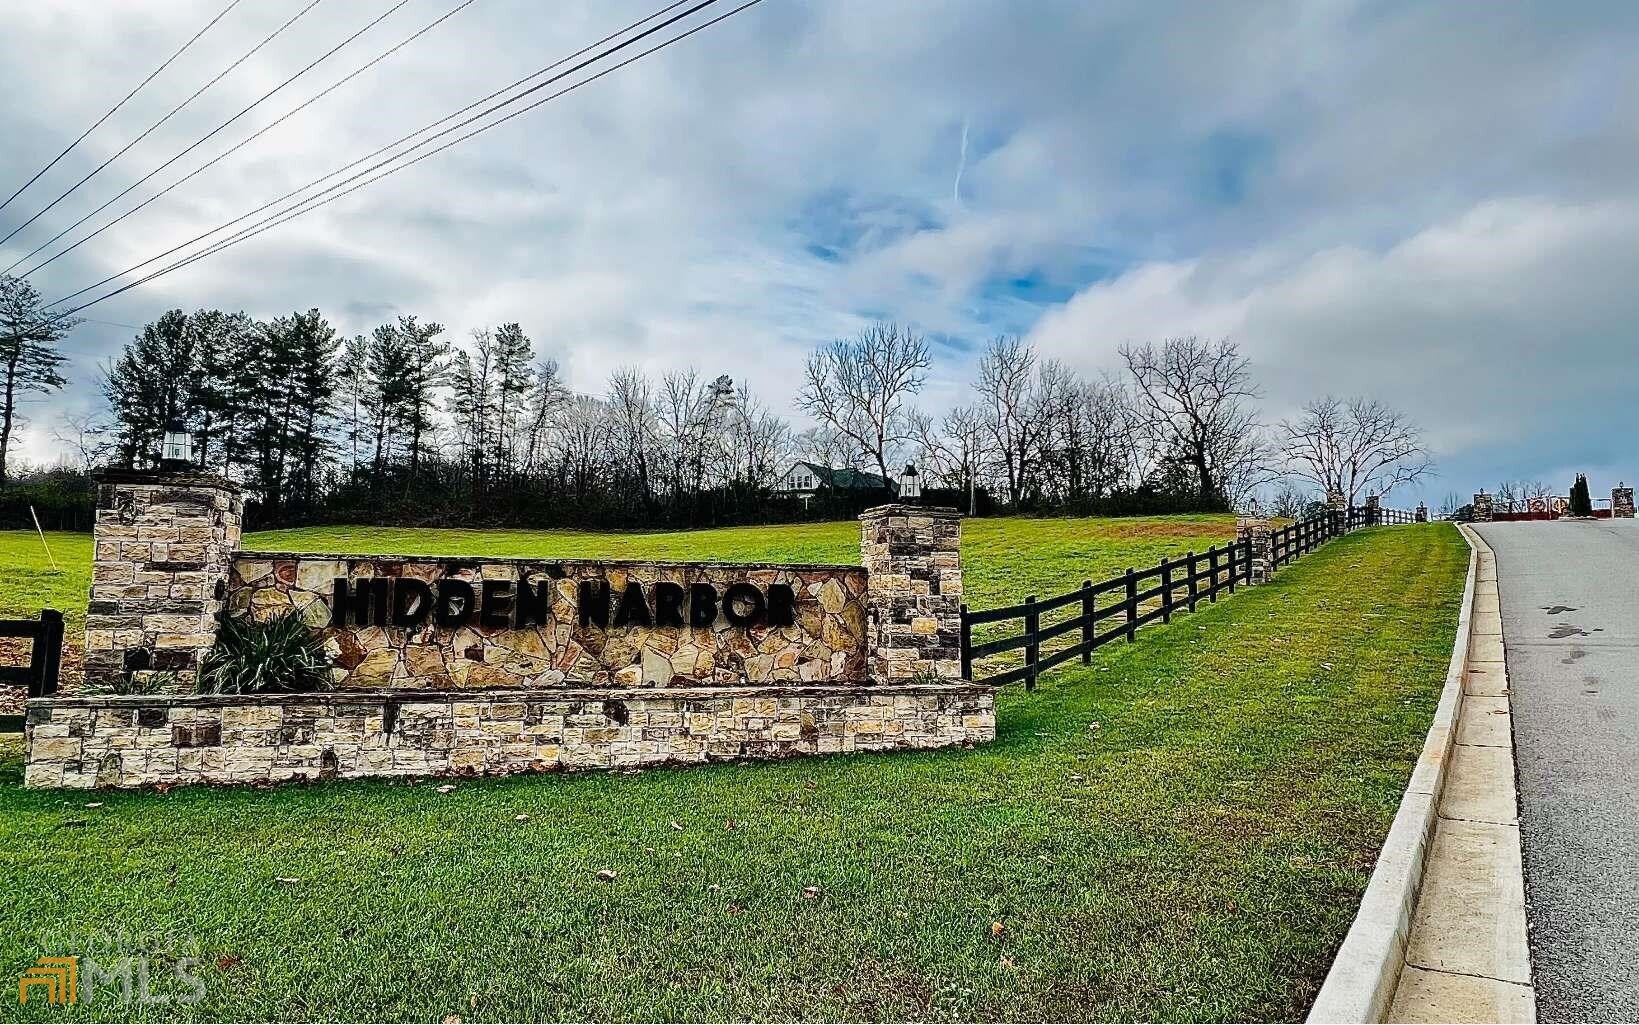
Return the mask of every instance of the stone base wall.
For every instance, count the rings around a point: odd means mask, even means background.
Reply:
[[[344,692],[266,696],[141,696],[38,699],[28,702],[26,785],[36,787],[133,787],[188,783],[252,783],[305,779],[494,774],[700,763],[719,760],[780,758],[813,754],[936,748],[988,742],[995,737],[994,692],[971,683],[891,686],[736,687],[488,692]]]

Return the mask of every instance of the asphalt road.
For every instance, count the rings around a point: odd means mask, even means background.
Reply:
[[[1478,524],[1476,528],[1495,552],[1515,737],[1530,946],[1541,1021],[1639,1021],[1639,519]]]

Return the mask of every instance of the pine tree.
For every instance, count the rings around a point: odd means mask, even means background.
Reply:
[[[493,452],[493,464],[501,474],[510,473],[517,463],[518,436],[528,420],[526,403],[535,383],[533,345],[517,322],[507,322],[495,330],[495,354],[496,408]]]
[[[412,483],[417,479],[424,456],[432,439],[437,390],[448,382],[448,344],[439,338],[445,328],[434,321],[419,325],[415,316],[400,316],[397,327],[408,362],[405,375],[406,392],[403,405],[404,423],[409,435],[409,476]]]
[[[354,474],[358,471],[360,444],[366,439],[365,400],[369,385],[368,363],[370,342],[364,335],[355,335],[345,343],[336,365],[336,372],[339,389],[339,414],[346,426],[344,437],[349,446],[349,471]]]
[[[486,480],[485,463],[489,455],[496,404],[496,338],[488,329],[474,329],[470,346],[456,351],[450,374],[452,392],[450,411],[460,444],[473,476],[474,492],[482,492]]]
[[[189,317],[180,309],[165,312],[128,343],[119,358],[104,371],[101,387],[115,418],[117,460],[125,467],[143,465],[158,457],[166,423],[173,417],[192,423],[199,399],[194,389],[200,376],[194,350],[195,334],[189,328]]]
[[[397,324],[390,323],[374,328],[367,353],[363,405],[369,419],[370,435],[374,448],[371,471],[378,487],[392,461],[395,432],[400,423],[411,392],[410,352]]]
[[[1585,475],[1578,473],[1570,493],[1569,512],[1571,516],[1584,517],[1593,517],[1593,510],[1589,488]]]
[[[341,343],[340,336],[316,309],[290,317],[291,338],[288,343],[292,359],[290,417],[290,448],[293,460],[289,490],[296,505],[303,510],[311,510],[318,505],[320,472],[329,463],[332,446],[328,430],[333,399],[337,390],[337,354]]]
[[[42,307],[39,293],[24,280],[0,275],[0,486],[6,482],[11,439],[15,428],[23,421],[17,407],[23,395],[29,392],[48,392],[62,388],[67,382],[58,369],[66,360],[54,347],[80,320],[55,317]]]
[[[187,324],[197,368],[197,381],[194,391],[199,420],[196,425],[196,459],[204,466],[218,470],[225,476],[234,477],[234,467],[242,452],[244,422],[251,409],[251,397],[247,392],[245,365],[256,337],[254,322],[243,312],[228,314],[218,310],[199,310],[189,318]]]

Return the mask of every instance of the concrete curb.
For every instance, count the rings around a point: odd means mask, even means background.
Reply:
[[[1380,1022],[1386,1019],[1405,961],[1405,953],[1423,877],[1425,859],[1435,831],[1440,796],[1446,780],[1464,695],[1464,679],[1471,636],[1473,603],[1479,560],[1474,536],[1462,532],[1471,552],[1449,672],[1427,738],[1372,874],[1355,919],[1312,1006],[1307,1021],[1313,1023]]]

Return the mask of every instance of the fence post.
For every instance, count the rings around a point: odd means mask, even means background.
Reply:
[[[1028,639],[1025,649],[1025,654],[1027,673],[1025,680],[1027,691],[1035,690],[1037,675],[1035,667],[1039,660],[1039,642],[1036,636],[1039,630],[1039,612],[1036,607],[1037,596],[1029,595],[1025,600],[1024,625]]]
[[[1227,546],[1228,560],[1227,571],[1229,592],[1233,595],[1236,589],[1238,568],[1237,563],[1237,556],[1240,542],[1232,542]]]
[[[63,637],[63,616],[58,610],[46,609],[40,612],[40,623],[33,643],[28,691],[29,698],[48,697],[54,695],[57,690]]]
[[[1188,606],[1191,613],[1195,613],[1198,603],[1199,589],[1197,576],[1198,566],[1198,556],[1192,551],[1187,554],[1187,561],[1189,578],[1188,583]]]
[[[1095,610],[1096,600],[1093,593],[1091,580],[1084,580],[1082,587],[1082,661],[1084,665],[1090,664],[1091,658],[1092,643],[1096,633]]]
[[[971,625],[969,618],[969,610],[966,603],[962,603],[959,608],[960,618],[959,643],[960,659],[960,678],[964,680],[972,680]]]
[[[1125,583],[1126,640],[1130,643],[1134,642],[1137,625],[1138,610],[1137,593],[1135,570],[1130,567],[1126,570]]]
[[[1162,610],[1164,623],[1170,623],[1170,618],[1172,607],[1172,590],[1171,565],[1163,555],[1159,562],[1162,593]]]
[[[1218,576],[1219,568],[1218,564],[1219,550],[1215,545],[1208,549],[1209,588],[1208,593],[1211,603],[1217,603],[1219,585]]]

